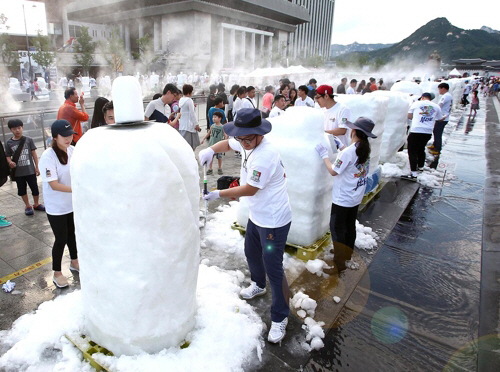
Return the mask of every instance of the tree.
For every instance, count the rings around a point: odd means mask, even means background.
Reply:
[[[38,35],[35,39],[33,43],[36,49],[36,53],[33,53],[32,56],[33,60],[40,66],[45,69],[52,65],[55,60],[55,56],[50,45],[50,41],[49,37],[41,35],[39,32]]]
[[[368,65],[370,59],[367,55],[363,54],[360,54],[358,58],[358,64],[360,67],[364,67],[364,66]]]
[[[139,48],[139,53],[134,52],[133,54],[134,58],[138,59],[144,68],[145,72],[149,74],[151,66],[159,60],[160,56],[156,55],[154,49],[153,41],[148,33],[144,37],[137,39],[138,44]]]
[[[11,41],[9,35],[5,34],[0,34],[0,55],[2,59],[3,64],[7,66],[12,66],[15,62],[19,60],[19,56],[17,50],[17,45]]]
[[[89,35],[87,27],[81,27],[80,34],[77,39],[77,42],[75,46],[75,50],[77,54],[75,58],[76,63],[82,66],[83,68],[84,75],[88,74],[90,67],[94,61],[94,54],[96,47],[96,43],[92,41],[92,37]]]
[[[124,65],[126,61],[126,55],[125,48],[123,42],[120,37],[120,34],[118,28],[115,28],[112,32],[110,37],[107,43],[105,42],[100,44],[100,50],[104,58],[116,76],[119,72],[123,71]]]

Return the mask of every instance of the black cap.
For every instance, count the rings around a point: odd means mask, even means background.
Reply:
[[[68,137],[76,133],[72,128],[70,123],[66,120],[62,119],[58,119],[60,120],[57,120],[52,124],[51,129],[52,137],[55,138],[59,135],[63,137]]]
[[[422,94],[421,97],[421,98],[425,97],[431,100],[432,101],[435,97],[436,96],[432,93],[426,92]]]
[[[260,110],[251,108],[245,108],[239,110],[235,119],[234,122],[231,122],[224,125],[224,130],[227,135],[232,136],[242,136],[249,135],[253,134],[264,135],[270,132],[272,128],[271,124],[268,120],[262,119]]]

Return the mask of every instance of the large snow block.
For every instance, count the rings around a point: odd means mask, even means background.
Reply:
[[[438,86],[440,82],[429,81],[425,81],[420,84],[421,88],[424,93],[426,92],[429,93],[433,93],[435,97],[432,101],[437,104],[438,104],[441,96],[440,95],[439,91]]]
[[[164,123],[123,126],[107,126],[93,129],[82,137],[75,149],[71,164],[73,199],[76,233],[81,271],[80,275],[85,319],[85,331],[92,340],[112,351],[115,355],[159,352],[163,349],[180,345],[195,324],[196,302],[196,289],[199,261],[199,179],[197,162],[190,147],[176,130]]]
[[[407,135],[408,112],[410,105],[408,94],[395,91],[383,91],[380,90],[370,93],[377,96],[387,97],[389,100],[387,114],[384,123],[384,130],[382,136],[380,155],[380,162],[384,163],[391,159],[406,141]]]
[[[375,123],[375,126],[373,132],[377,137],[376,139],[369,138],[371,148],[370,161],[370,166],[369,175],[373,174],[378,166],[381,152],[381,148],[384,130],[384,125],[388,110],[389,98],[369,93],[370,94],[358,95],[340,95],[336,97],[337,100],[349,107],[351,114],[351,119],[353,122],[358,118],[362,116],[369,118]]]
[[[330,147],[324,134],[323,112],[312,108],[302,107],[293,107],[286,110],[285,114],[269,119],[273,127],[272,131],[266,136],[279,150],[286,173],[288,193],[292,211],[292,222],[290,231],[288,235],[288,242],[303,246],[311,245],[329,231],[329,224],[332,200],[332,191],[334,178],[328,172],[322,160],[314,149],[318,142]],[[246,227],[248,220],[248,205],[245,198],[241,198],[238,214],[238,223]],[[330,153],[331,158],[334,154]]]
[[[390,90],[399,92],[406,93],[420,97],[424,92],[419,84],[409,81],[404,81],[404,80],[396,83],[392,86]]]

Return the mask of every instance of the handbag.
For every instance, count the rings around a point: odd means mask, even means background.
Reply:
[[[10,175],[11,181],[15,181],[15,175],[17,168],[17,164],[26,141],[26,137],[24,136],[22,136],[20,140],[20,142],[12,158],[12,160],[15,164],[16,162],[16,167],[11,169],[10,171]]]

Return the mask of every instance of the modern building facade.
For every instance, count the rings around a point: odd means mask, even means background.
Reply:
[[[329,56],[333,23],[335,0],[289,0],[291,3],[305,7],[310,15],[311,21],[298,25],[296,30],[290,37],[288,53],[294,58],[305,58],[313,56],[320,56],[327,60]]]
[[[154,51],[169,61],[170,66],[176,65],[181,69],[200,71],[243,68],[248,69],[270,65],[273,53],[290,53],[290,39],[296,31],[298,26],[311,21],[309,11],[299,4],[285,0],[149,0],[139,2],[135,0],[89,0],[69,3],[66,7],[67,25],[81,23],[107,25],[108,29],[118,29],[127,52],[139,51],[137,40],[147,34],[153,39]]]

